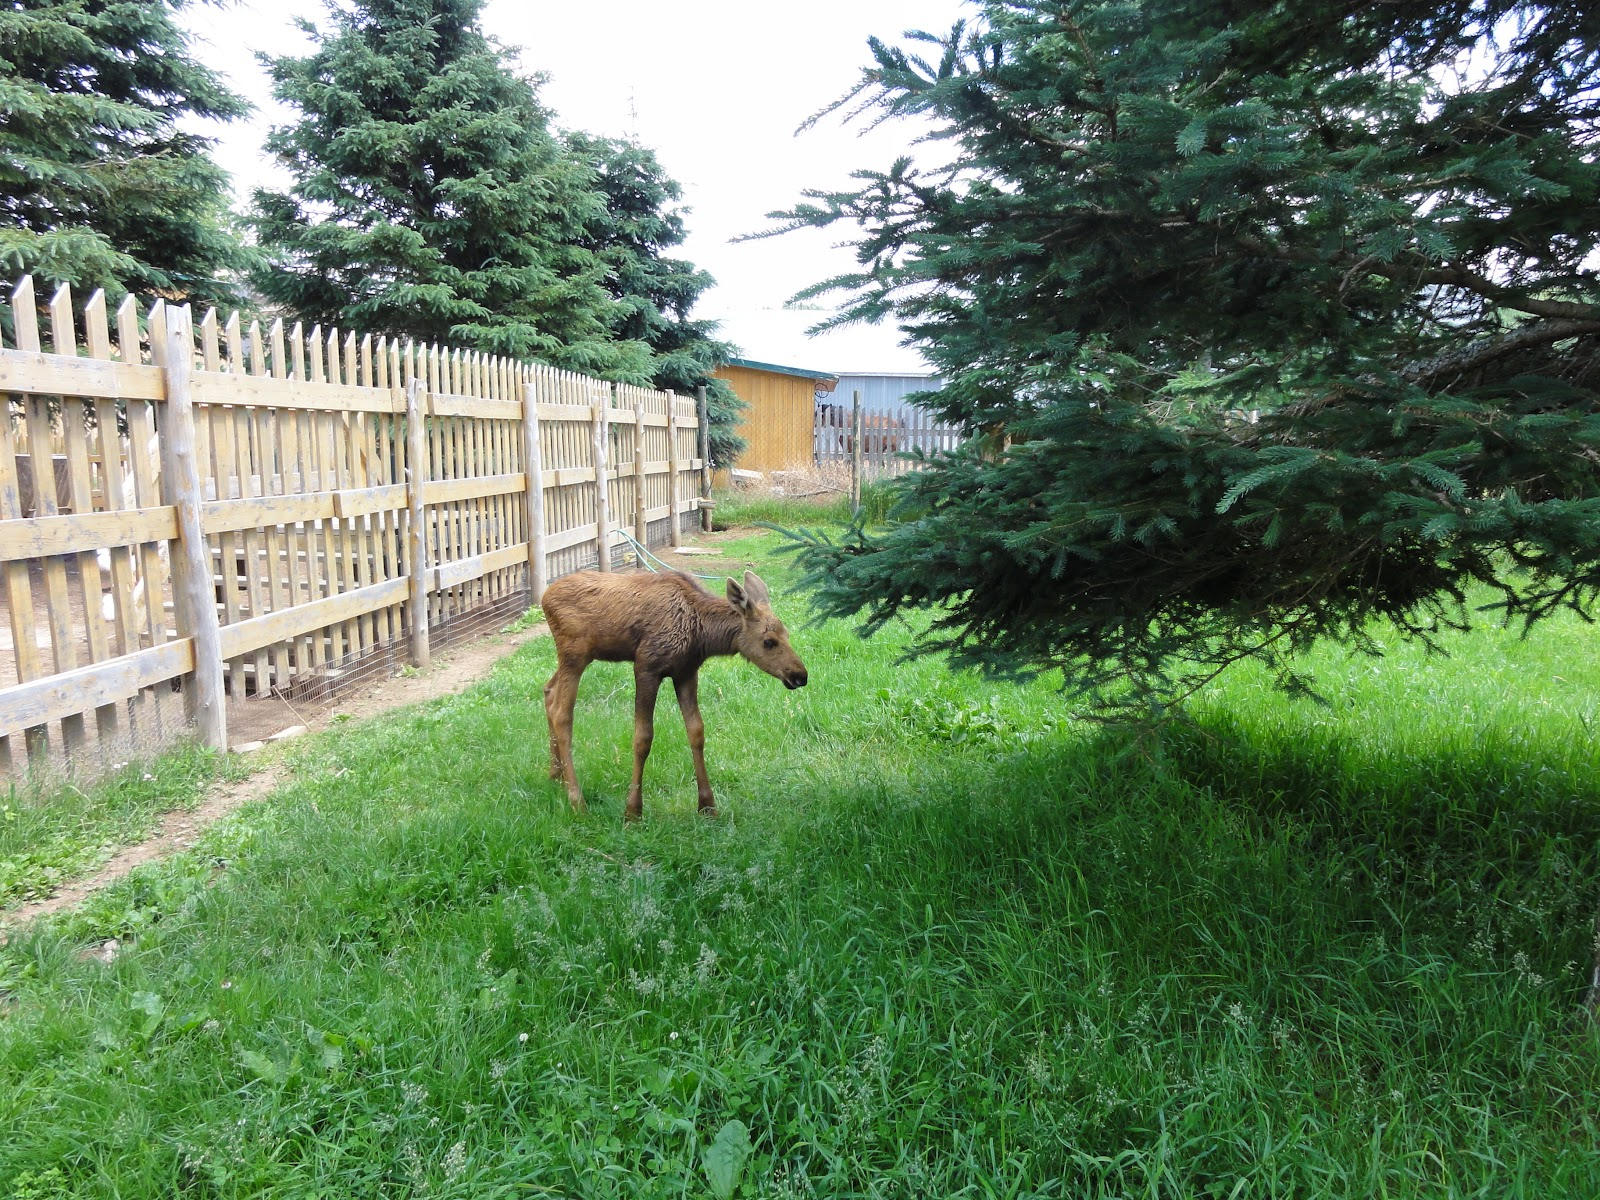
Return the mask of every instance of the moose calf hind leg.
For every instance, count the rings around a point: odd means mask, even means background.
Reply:
[[[650,675],[636,669],[636,689],[635,722],[633,740],[633,774],[625,809],[625,819],[631,821],[639,819],[642,815],[642,788],[644,768],[653,742],[653,715],[661,680],[659,676]]]
[[[562,778],[561,754],[557,733],[557,724],[553,708],[553,698],[558,677],[553,676],[543,689],[544,703],[550,739],[549,778],[553,780]]]

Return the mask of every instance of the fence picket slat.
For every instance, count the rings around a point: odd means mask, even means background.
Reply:
[[[87,431],[93,418],[92,403],[62,396],[60,405],[68,505],[75,515],[95,512],[93,472]],[[83,617],[89,662],[103,662],[113,654],[104,608],[105,580],[96,551],[83,551],[77,556],[78,584],[83,606]],[[53,351],[61,355],[76,355],[77,341],[69,287],[63,283],[50,304]],[[119,733],[120,725],[115,704],[96,708],[96,728],[100,739],[112,739]]]
[[[133,501],[125,507],[147,508],[160,504],[159,457],[153,406],[146,401],[129,401],[126,407],[128,471],[132,481]],[[167,629],[165,604],[169,575],[169,551],[166,543],[145,543],[138,556],[139,580],[135,586],[134,609],[142,631],[141,639],[152,646],[165,643]],[[141,343],[136,302],[131,295],[124,299],[117,312],[118,354],[124,362],[141,360]],[[152,360],[160,358],[152,342]],[[155,326],[152,322],[152,339],[155,335]]]
[[[38,515],[51,516],[59,514],[54,453],[54,425],[47,396],[30,394],[25,401],[25,420],[32,491],[31,511]],[[41,564],[47,602],[46,623],[51,638],[51,657],[55,674],[78,667],[65,562],[58,556],[47,556]],[[18,350],[42,354],[32,278],[25,278],[12,298],[13,321]],[[62,719],[63,739],[68,756],[80,751],[86,739],[83,717],[75,714]]]

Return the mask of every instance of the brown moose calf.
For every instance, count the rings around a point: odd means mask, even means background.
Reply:
[[[541,606],[557,647],[558,668],[543,690],[551,738],[550,778],[564,778],[574,811],[586,811],[572,756],[574,707],[580,678],[591,661],[633,661],[636,681],[633,773],[624,815],[631,820],[641,816],[643,770],[653,739],[653,712],[662,679],[672,679],[692,751],[700,811],[713,816],[715,804],[704,761],[704,728],[697,699],[698,671],[707,657],[738,653],[792,689],[807,684],[807,669],[790,646],[786,629],[771,610],[768,587],[753,572],[745,571],[743,585],[729,578],[725,600],[712,595],[685,573],[615,574],[588,571],[566,576],[548,585]]]

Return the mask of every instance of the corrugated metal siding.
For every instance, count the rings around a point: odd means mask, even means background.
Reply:
[[[852,393],[857,390],[861,392],[863,407],[871,411],[902,415],[900,410],[907,408],[904,399],[908,394],[921,391],[936,391],[942,389],[942,379],[937,376],[930,377],[924,376],[842,375],[828,400],[848,406],[852,403]]]

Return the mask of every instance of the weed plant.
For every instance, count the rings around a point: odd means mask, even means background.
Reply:
[[[699,819],[686,740],[670,699],[661,702],[641,825],[621,824],[630,760],[632,677],[627,665],[591,666],[578,703],[576,753],[592,812],[578,820],[548,773],[540,688],[553,667],[549,640],[532,642],[468,692],[303,742],[293,783],[213,830],[198,850],[146,871],[0,950],[0,1194],[16,1196],[1307,1197],[1600,1196],[1598,1038],[1579,1010],[1592,953],[1600,808],[1594,723],[1600,680],[1586,627],[1551,624],[1527,640],[1491,630],[1452,640],[1449,660],[1403,648],[1377,662],[1326,651],[1313,663],[1330,705],[1285,700],[1245,673],[1223,681],[1194,706],[1192,722],[1153,737],[1079,722],[1047,679],[1021,688],[948,673],[935,659],[898,664],[894,633],[863,644],[843,625],[795,632],[813,682],[793,693],[735,659],[708,663],[700,686],[721,819]],[[782,584],[769,536],[730,547]],[[81,953],[113,936],[124,948],[109,964]]]

